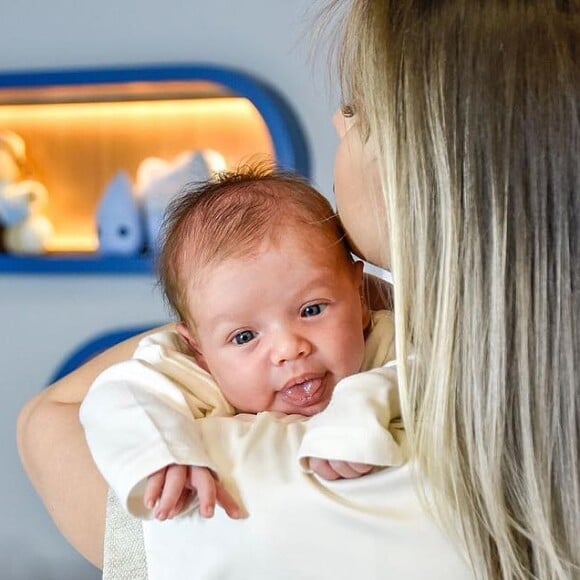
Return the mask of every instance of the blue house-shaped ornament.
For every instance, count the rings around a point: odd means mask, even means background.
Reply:
[[[99,243],[99,253],[103,255],[116,256],[131,256],[136,255],[143,251],[145,239],[142,212],[139,202],[134,193],[131,179],[125,171],[119,171],[106,187],[97,210],[97,223]]]

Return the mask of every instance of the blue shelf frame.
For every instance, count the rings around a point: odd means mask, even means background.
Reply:
[[[84,342],[73,350],[57,368],[49,380],[47,386],[52,384],[59,380],[92,358],[111,347],[127,339],[152,329],[166,323],[167,322],[158,322],[145,325],[115,329],[101,333]]]
[[[123,257],[102,256],[98,254],[66,254],[52,254],[33,256],[23,256],[11,254],[0,254],[0,274],[102,274],[123,275],[127,274],[136,275],[150,275],[154,273],[154,261],[152,256],[146,255]]]
[[[247,98],[257,109],[267,125],[273,144],[277,165],[281,168],[296,171],[307,179],[311,178],[311,158],[307,139],[297,115],[287,101],[274,87],[244,72],[231,68],[199,64],[185,65],[162,65],[137,67],[90,68],[52,71],[48,70],[0,74],[0,92],[4,89],[48,88],[118,83],[184,81],[208,81],[223,86],[234,95]],[[0,274],[151,274],[153,270],[152,256],[140,256],[124,258],[113,258],[90,254],[27,256],[0,254]]]

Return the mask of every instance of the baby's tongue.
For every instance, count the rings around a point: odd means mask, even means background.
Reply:
[[[296,404],[306,404],[310,403],[320,387],[322,382],[322,379],[317,378],[299,383],[284,390],[284,398]]]

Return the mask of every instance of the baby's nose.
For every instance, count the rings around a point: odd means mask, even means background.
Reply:
[[[279,332],[272,350],[272,363],[278,365],[308,356],[312,351],[312,346],[308,339],[296,333],[289,331]]]

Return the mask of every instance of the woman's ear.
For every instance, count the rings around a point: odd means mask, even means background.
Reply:
[[[182,321],[176,324],[176,328],[178,333],[182,339],[187,345],[191,351],[196,361],[200,367],[209,372],[209,370],[198,341],[185,322]]]

